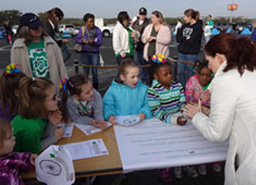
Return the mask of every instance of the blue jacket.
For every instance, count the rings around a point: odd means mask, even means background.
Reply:
[[[102,44],[102,33],[100,29],[96,26],[95,25],[96,31],[96,37],[94,39],[95,43],[90,46],[87,44],[83,44],[82,39],[82,27],[81,27],[76,39],[76,43],[82,44],[83,45],[82,50],[82,51],[91,52],[99,52],[99,49]],[[85,31],[83,38],[86,38],[84,39],[88,40],[88,38],[86,33]]]
[[[109,116],[114,115],[112,116],[127,115],[138,115],[139,113],[143,113],[146,115],[146,119],[151,118],[152,114],[149,106],[147,100],[147,93],[148,87],[141,82],[140,80],[135,88],[133,88],[129,86],[118,83],[114,80],[113,80],[111,85],[109,89],[107,91],[103,99],[103,107],[104,117],[107,121],[109,117]]]

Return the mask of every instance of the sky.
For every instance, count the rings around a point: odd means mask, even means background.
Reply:
[[[148,11],[149,16],[153,10],[158,10],[163,13],[164,17],[178,17],[183,16],[183,12],[188,8],[192,8],[196,10],[199,10],[201,15],[204,16],[210,14],[214,17],[221,16],[230,16],[231,12],[227,10],[227,5],[233,3],[238,4],[238,10],[233,12],[233,16],[243,16],[247,18],[256,18],[256,0],[39,0],[0,0],[0,10],[9,10],[13,9],[18,10],[22,12],[31,12],[35,13],[44,12],[54,7],[58,7],[62,9],[66,18],[82,18],[85,13],[93,13],[96,18],[116,18],[118,13],[121,11],[127,11],[130,17],[136,16],[140,7],[145,7]]]

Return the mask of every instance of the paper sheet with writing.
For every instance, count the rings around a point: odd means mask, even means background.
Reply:
[[[184,126],[172,125],[166,124],[155,118],[152,118],[130,127],[124,127],[120,125],[114,126],[115,133],[123,167],[124,172],[128,172],[138,170],[154,169],[159,168],[171,167],[211,162],[225,160],[228,146],[228,142],[218,143],[213,143],[206,140],[195,128],[190,121]]]
[[[138,115],[131,115],[127,116],[117,116],[116,118],[116,122],[120,124],[120,125],[127,126],[131,126],[137,123],[139,123],[140,119]]]
[[[81,124],[75,123],[75,126],[83,132],[84,134],[89,135],[99,132],[103,131],[101,129],[94,126],[95,125],[91,125]],[[106,122],[107,124],[107,128],[111,126],[112,126],[112,124],[108,122]]]
[[[78,142],[64,145],[60,145],[69,150],[73,160],[77,160],[82,159],[96,157],[105,155],[109,155],[109,153],[102,139],[93,139],[88,141]]]
[[[62,137],[71,137],[73,132],[74,124],[73,123],[67,124],[61,123],[63,124],[59,124],[57,125],[63,127],[64,131],[64,136]]]

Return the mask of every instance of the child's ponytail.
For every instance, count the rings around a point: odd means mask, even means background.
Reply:
[[[59,85],[60,92],[61,98],[61,102],[59,107],[62,113],[63,119],[62,117],[64,123],[68,122],[69,118],[68,113],[66,106],[66,104],[68,96],[68,80],[67,78],[63,78],[61,81],[61,83]]]
[[[49,89],[54,87],[53,83],[49,79],[45,78],[37,78],[25,77],[21,79],[19,89],[19,99],[20,101],[18,109],[18,113],[22,118],[31,119],[35,119],[38,117],[43,118],[48,116],[48,112],[46,109],[45,105],[46,97],[47,99]]]
[[[7,65],[4,72],[3,73],[0,78],[0,90],[1,88],[0,95],[0,103],[4,114],[6,115],[8,114],[8,110],[6,110],[6,106],[8,106],[10,112],[14,114],[16,113],[17,105],[17,94],[19,87],[19,83],[22,78],[26,76],[26,75],[17,68],[17,65],[16,65],[12,63],[12,64]]]
[[[225,72],[231,69],[236,68],[240,74],[241,75],[243,74],[245,70],[252,71],[256,68],[256,48],[249,38],[245,37],[242,37],[235,40],[232,49],[232,54],[231,54],[229,59],[228,60],[228,64],[224,71]]]

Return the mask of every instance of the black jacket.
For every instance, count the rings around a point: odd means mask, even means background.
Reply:
[[[54,39],[55,41],[58,45],[60,48],[62,45],[62,41],[61,39],[59,40],[56,39],[56,33],[59,31],[54,30],[52,26],[49,21],[46,21],[44,24],[44,30],[51,38],[52,36],[53,41]]]
[[[144,48],[144,44],[141,40],[141,36],[142,36],[144,30],[149,23],[150,22],[149,19],[146,18],[142,24],[140,26],[139,23],[139,17],[137,17],[137,20],[133,23],[132,28],[135,30],[140,32],[140,36],[139,41],[137,44],[136,50],[143,50]]]
[[[178,31],[176,38],[178,43],[179,43],[178,47],[178,51],[181,53],[186,54],[198,54],[200,50],[201,44],[201,40],[203,32],[202,25],[198,20],[196,23],[192,25],[188,24],[183,25]],[[190,37],[190,39],[185,39],[188,37]]]

